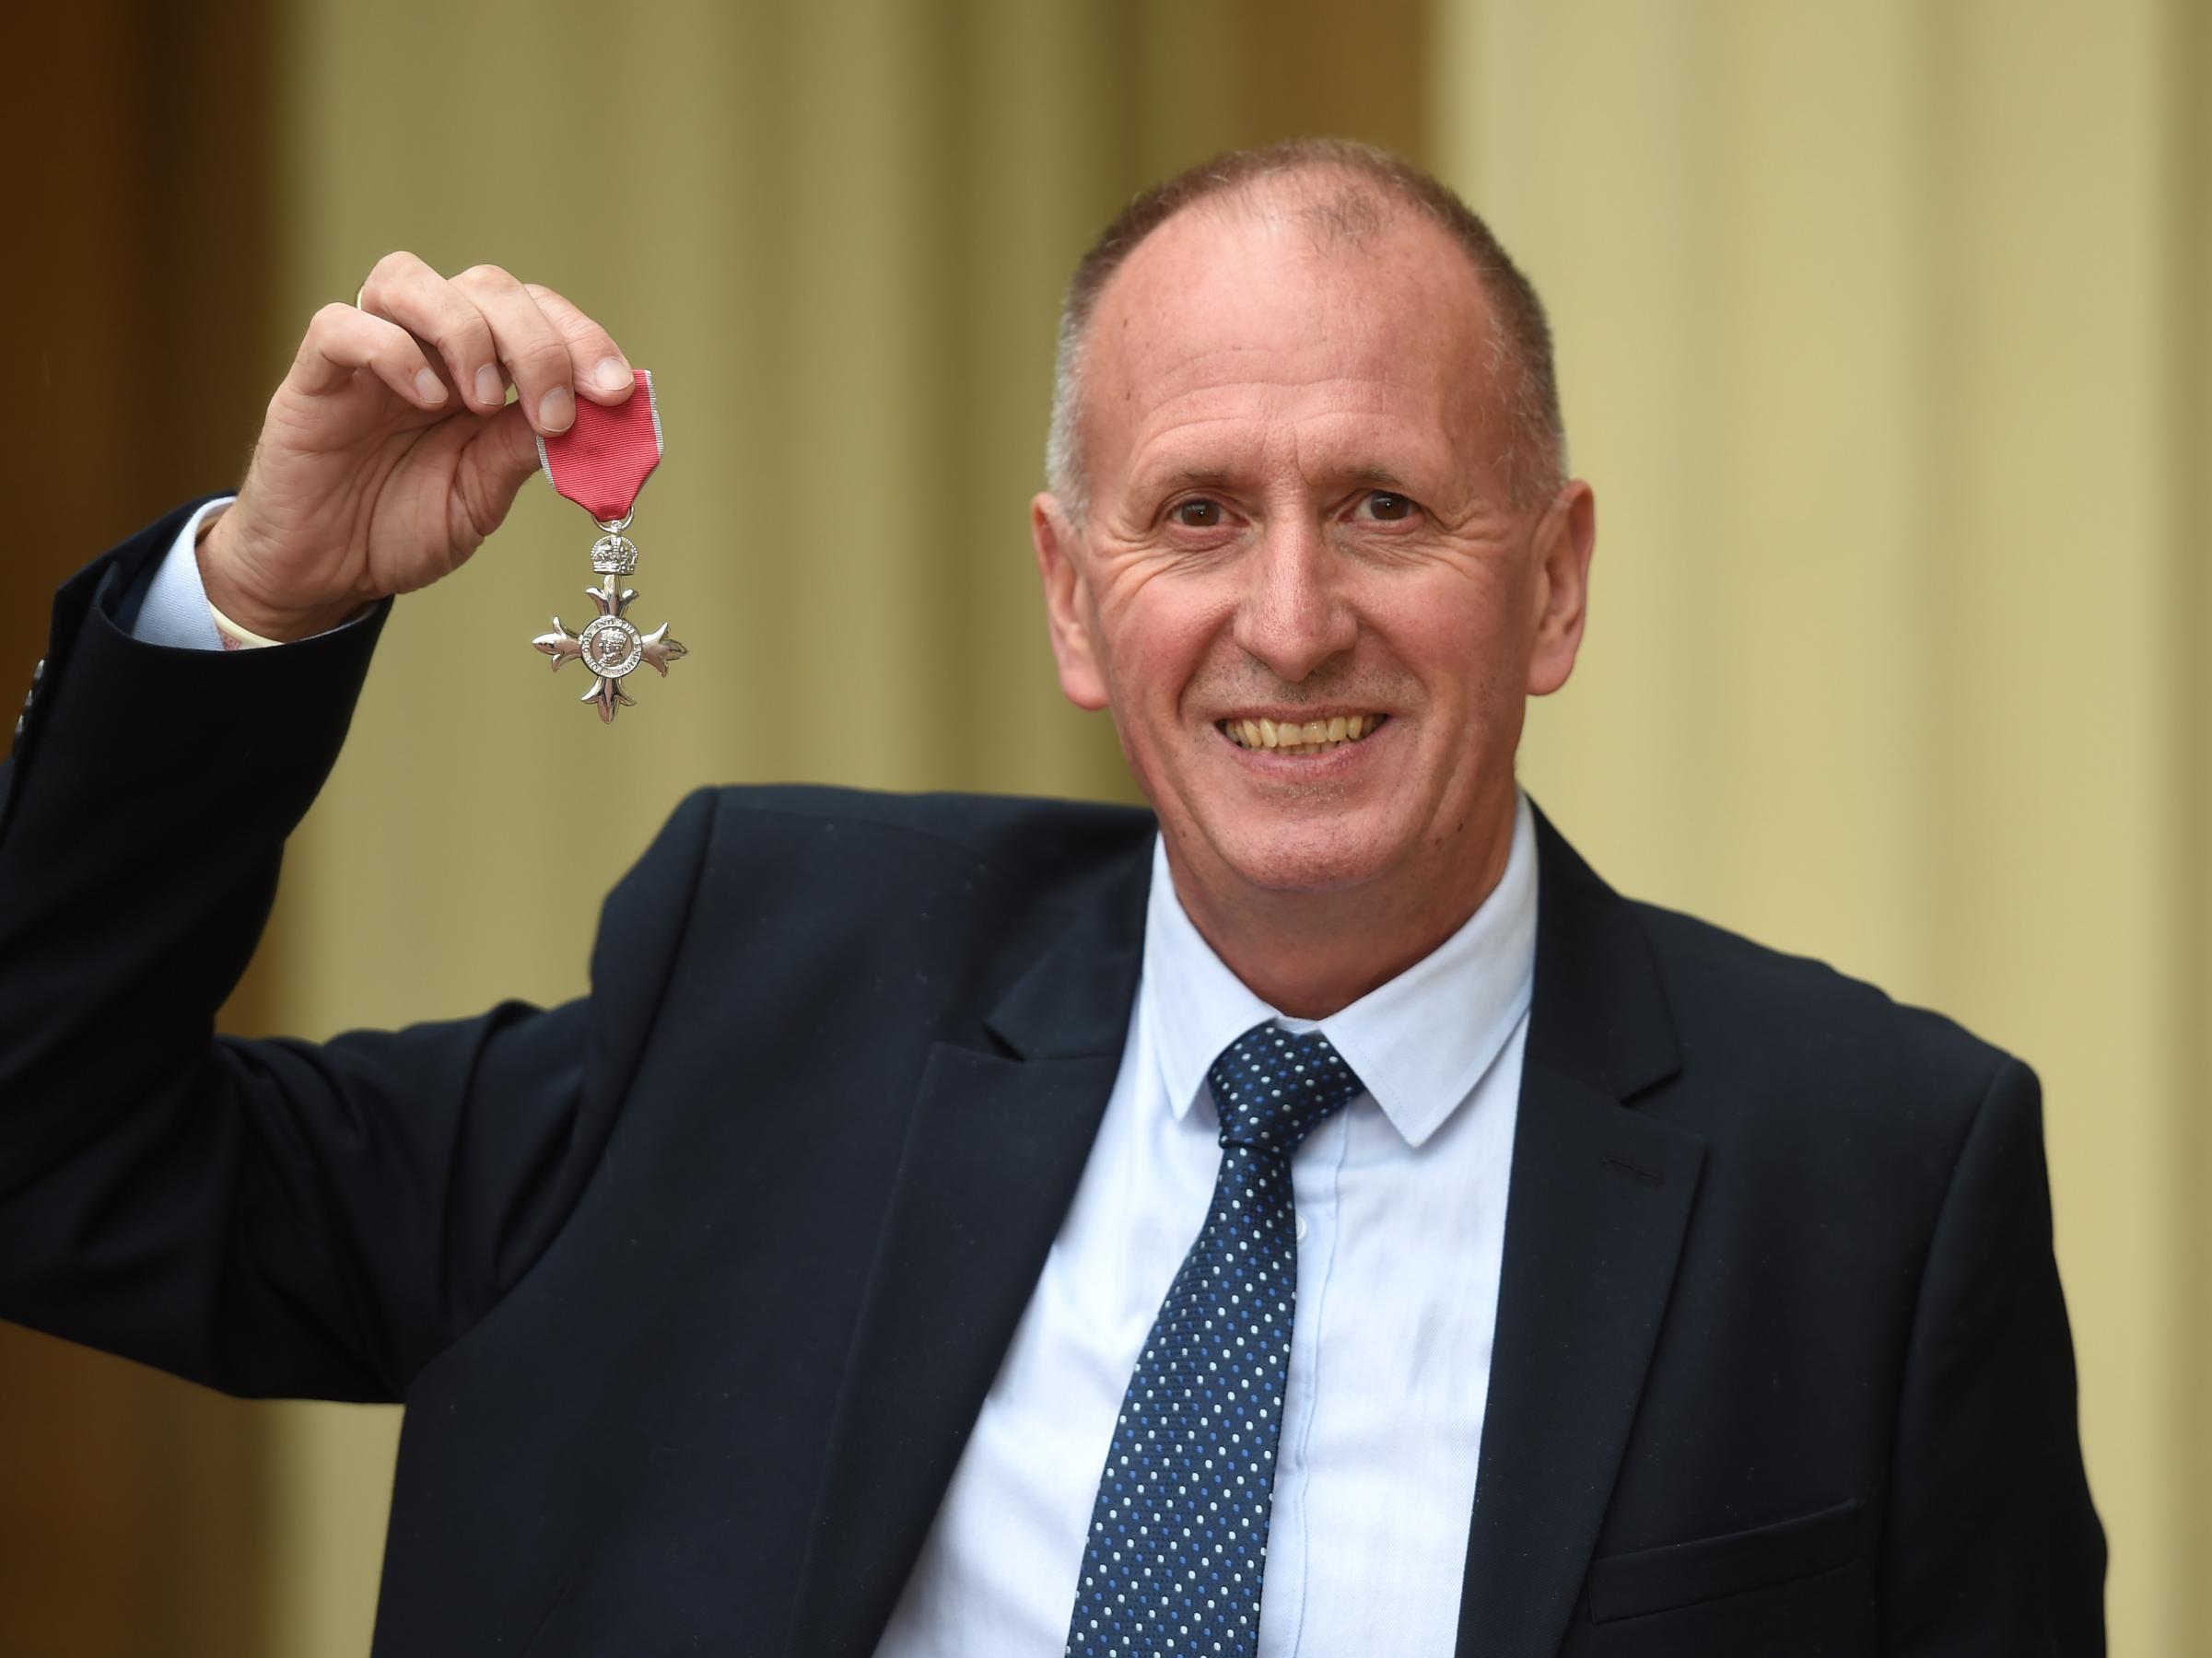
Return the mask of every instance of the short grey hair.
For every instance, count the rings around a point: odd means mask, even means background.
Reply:
[[[1077,265],[1062,305],[1045,461],[1047,486],[1079,521],[1088,515],[1089,485],[1083,449],[1082,413],[1087,334],[1099,298],[1114,274],[1146,237],[1186,208],[1210,200],[1249,193],[1272,181],[1338,179],[1348,187],[1302,204],[1301,215],[1317,235],[1330,241],[1363,241],[1386,226],[1396,212],[1412,212],[1434,223],[1466,251],[1496,321],[1491,372],[1506,390],[1505,474],[1516,503],[1549,495],[1566,476],[1565,438],[1558,394],[1550,326],[1539,297],[1483,221],[1450,189],[1400,157],[1371,146],[1334,138],[1306,138],[1222,154],[1141,193],[1107,227]]]

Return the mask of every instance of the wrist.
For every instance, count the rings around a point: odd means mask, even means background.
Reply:
[[[232,509],[217,508],[199,525],[194,551],[207,603],[220,620],[247,643],[286,643],[304,639],[336,627],[349,618],[359,606],[343,601],[318,606],[285,606],[267,602],[241,575],[242,561],[234,540],[238,528]]]

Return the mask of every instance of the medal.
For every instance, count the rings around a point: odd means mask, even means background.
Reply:
[[[590,512],[602,533],[590,552],[592,568],[603,577],[598,586],[585,588],[599,613],[574,634],[555,615],[554,631],[533,637],[532,644],[549,657],[556,672],[569,660],[580,660],[595,680],[579,700],[598,704],[602,723],[613,721],[619,706],[635,705],[620,683],[642,663],[666,676],[669,663],[687,654],[685,647],[668,636],[668,624],[644,634],[624,613],[638,594],[618,582],[635,569],[638,551],[625,532],[634,518],[637,496],[661,457],[661,432],[650,374],[638,369],[636,394],[614,408],[578,399],[574,423],[566,433],[536,440],[544,470],[556,492]]]

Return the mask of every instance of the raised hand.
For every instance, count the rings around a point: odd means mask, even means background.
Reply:
[[[521,485],[537,466],[534,435],[562,432],[573,423],[576,395],[612,405],[633,394],[632,370],[608,333],[558,294],[485,264],[446,279],[412,253],[394,252],[377,263],[355,306],[332,303],[312,317],[295,360],[273,399],[238,501],[217,520],[198,550],[209,601],[242,626],[275,639],[300,638],[337,624],[368,601],[429,585],[461,565],[504,519]]]

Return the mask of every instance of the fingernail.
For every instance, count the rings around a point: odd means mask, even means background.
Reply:
[[[609,356],[599,363],[595,370],[595,381],[600,388],[608,391],[617,391],[634,383],[633,371],[620,358]]]
[[[427,368],[419,370],[415,378],[415,383],[419,396],[426,403],[436,404],[443,402],[446,397],[446,390],[443,382],[436,373]]]
[[[540,424],[544,429],[556,432],[567,430],[574,422],[574,401],[572,393],[567,388],[557,388],[544,395],[540,407]]]
[[[475,400],[481,404],[497,404],[504,402],[504,379],[496,366],[487,364],[477,370],[474,381]]]

